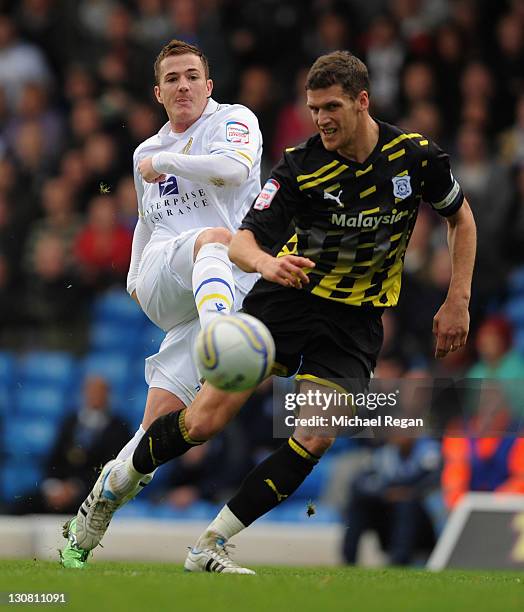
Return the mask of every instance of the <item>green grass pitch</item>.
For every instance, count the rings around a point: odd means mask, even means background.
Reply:
[[[66,570],[51,561],[0,561],[0,590],[5,598],[5,592],[65,592],[69,602],[51,606],[56,610],[102,612],[111,610],[129,612],[137,610],[148,612],[176,611],[201,612],[321,612],[325,611],[384,612],[508,612],[524,610],[524,574],[515,572],[472,572],[450,571],[430,573],[423,570],[403,569],[319,568],[259,567],[257,576],[236,576],[184,573],[179,565],[144,563],[94,563],[87,569],[78,571]],[[1,610],[28,606],[0,605]],[[47,608],[51,605],[32,605],[32,609]]]

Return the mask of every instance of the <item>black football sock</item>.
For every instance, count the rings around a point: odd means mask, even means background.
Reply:
[[[143,474],[151,473],[156,468],[172,459],[182,455],[191,448],[205,442],[193,440],[188,435],[184,420],[186,409],[159,417],[154,421],[144,434],[134,452],[132,462],[136,471]]]
[[[320,459],[308,451],[292,437],[248,474],[237,493],[227,504],[231,511],[241,522],[246,527],[290,496],[302,483]]]

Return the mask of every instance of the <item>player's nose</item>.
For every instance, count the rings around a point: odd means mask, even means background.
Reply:
[[[321,111],[318,115],[317,120],[317,124],[321,127],[327,127],[331,122],[331,120],[329,116]]]

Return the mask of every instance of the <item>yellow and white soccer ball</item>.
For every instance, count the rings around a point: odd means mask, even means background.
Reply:
[[[197,338],[195,349],[196,362],[202,376],[214,387],[228,391],[242,391],[255,387],[268,376],[273,366],[275,355],[275,347],[273,339],[267,327],[260,321],[254,317],[246,314],[237,313],[231,315],[219,316],[214,319],[201,330]]]

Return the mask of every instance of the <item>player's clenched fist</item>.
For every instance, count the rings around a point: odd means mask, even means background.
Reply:
[[[284,286],[291,286],[297,288],[301,288],[303,284],[308,284],[310,280],[302,268],[314,268],[315,264],[312,260],[302,257],[291,255],[282,256],[277,258],[265,253],[257,262],[256,269],[266,280],[280,284]]]
[[[435,358],[444,358],[449,352],[453,352],[461,348],[465,345],[469,328],[469,320],[468,303],[463,300],[457,300],[448,298],[441,307],[433,319],[433,333],[436,338]]]
[[[165,175],[157,172],[153,167],[152,161],[152,157],[148,157],[143,159],[138,162],[138,170],[144,180],[149,183],[157,183],[165,179]]]

